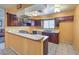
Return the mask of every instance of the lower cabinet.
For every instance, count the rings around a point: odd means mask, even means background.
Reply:
[[[16,51],[14,52],[17,52],[19,54],[23,54],[24,52],[23,53],[24,49],[24,39],[22,37],[15,35],[14,34],[12,38],[14,38],[12,41],[12,45],[11,46],[13,47],[10,47]]]
[[[5,38],[5,42],[6,48],[10,48],[14,50],[17,54],[24,55],[47,55],[48,53],[48,39],[44,41],[40,40],[35,40],[37,41],[33,40],[23,37],[13,34],[9,33],[4,34],[6,35]]]
[[[50,37],[51,41],[49,41],[57,44],[59,43],[59,34],[57,33],[53,33]]]
[[[5,44],[6,48],[10,48],[12,44],[12,39],[11,41],[12,35],[8,34],[10,33],[5,33]]]
[[[46,39],[43,43],[43,55],[47,55],[48,53],[48,39]]]
[[[49,36],[48,41],[54,43],[58,44],[59,42],[59,33],[52,33],[44,32],[41,34]]]
[[[6,44],[6,48],[10,48],[16,52],[18,54],[23,54],[24,52],[23,53],[24,49],[24,40],[26,40],[21,37],[10,33],[6,33],[6,37],[4,38],[6,38],[5,42]]]

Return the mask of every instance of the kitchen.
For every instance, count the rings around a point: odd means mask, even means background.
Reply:
[[[74,7],[69,9],[70,10],[65,11],[61,10],[63,11],[61,12],[58,10],[54,12],[51,11],[51,6],[53,5],[45,5],[35,4],[37,5],[33,5],[29,7],[21,9],[22,8],[21,6],[23,5],[19,5],[19,9],[18,7],[16,8],[7,9],[7,16],[6,16],[7,18],[5,26],[5,44],[6,48],[10,48],[18,54],[31,55],[46,55],[50,53],[48,51],[49,43],[53,43],[58,45],[58,44],[62,42],[70,44],[72,44],[72,30],[71,32],[74,15],[74,12],[73,14],[74,8],[75,6],[73,5]],[[48,8],[46,9],[45,9],[44,14],[42,10],[45,8]],[[63,32],[66,30],[66,33]],[[66,5],[62,6],[65,7],[65,6]],[[70,4],[69,8],[71,6]],[[50,13],[55,13],[53,14]],[[27,44],[27,48],[26,46]],[[38,48],[39,46],[39,50]],[[56,14],[57,13],[59,14]],[[33,45],[34,44],[36,45]]]

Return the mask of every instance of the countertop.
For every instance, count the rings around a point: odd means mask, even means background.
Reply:
[[[23,37],[34,40],[39,40],[43,39],[43,41],[47,39],[48,37],[48,36],[36,34],[30,34],[24,33],[20,33],[18,29],[18,31],[7,30],[8,33],[15,34],[20,36]]]
[[[35,29],[32,31],[37,31],[44,32],[55,33],[59,33],[60,31],[59,30],[55,30],[49,31],[39,29]]]

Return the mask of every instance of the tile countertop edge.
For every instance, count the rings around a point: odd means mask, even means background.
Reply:
[[[26,38],[37,41],[38,40],[44,39],[42,40],[45,41],[48,37],[49,36],[41,35],[37,35],[27,34],[23,34],[18,32],[6,31],[9,33],[13,34]],[[36,36],[40,37],[41,38],[37,38],[38,37]],[[37,37],[35,38],[33,37]],[[32,37],[31,38],[31,36],[32,36]]]

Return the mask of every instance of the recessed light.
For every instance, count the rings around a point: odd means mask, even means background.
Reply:
[[[59,12],[62,11],[58,8],[55,8],[54,11],[55,12]]]

